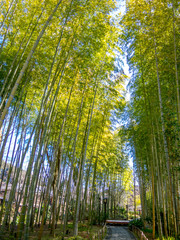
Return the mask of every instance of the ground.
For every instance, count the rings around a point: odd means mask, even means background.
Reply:
[[[93,225],[91,229],[89,228],[87,223],[83,224],[84,223],[79,223],[79,228],[78,235],[84,238],[85,239],[89,239],[90,235],[94,235],[97,232],[103,227],[98,225]],[[42,240],[49,240],[53,239],[57,240],[61,236],[62,232],[62,226],[59,224],[55,230],[55,239],[54,237],[50,235],[50,233],[49,229],[47,225],[45,226],[44,227]],[[67,239],[73,236],[73,223],[69,221],[67,229],[67,233],[64,239]],[[32,231],[30,235],[30,240],[36,240],[37,238],[38,232],[39,234],[39,230],[37,227],[32,234]]]
[[[128,227],[120,226],[107,226],[107,235],[105,239],[106,240],[134,240],[136,239],[132,233],[128,230]]]

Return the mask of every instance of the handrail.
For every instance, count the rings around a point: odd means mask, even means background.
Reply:
[[[140,239],[141,240],[148,240],[148,239],[143,232],[144,231],[142,231],[138,228],[136,226],[132,225],[132,232],[136,234]]]

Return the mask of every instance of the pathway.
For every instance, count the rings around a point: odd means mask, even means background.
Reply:
[[[106,240],[134,240],[136,239],[133,235],[128,229],[128,227],[120,226],[107,226],[107,235],[105,239]]]

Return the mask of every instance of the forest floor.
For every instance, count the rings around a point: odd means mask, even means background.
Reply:
[[[154,239],[153,236],[152,229],[146,228],[145,228],[142,230],[145,235],[148,239],[149,240],[153,240]],[[155,239],[158,239],[158,236],[156,236]]]
[[[103,227],[99,225],[93,225],[91,229],[89,229],[87,224],[79,223],[78,234],[78,236],[82,237],[84,239],[90,239],[90,236],[94,235],[96,233]],[[48,226],[49,225],[45,226],[44,227],[42,240],[59,240],[62,235],[63,230],[61,224],[58,224],[57,228],[55,230],[55,237],[54,237],[50,234],[50,230]],[[73,223],[69,222],[67,228],[67,233],[64,239],[67,239],[73,236]],[[28,239],[32,240],[36,240],[39,233],[39,228],[35,228],[33,234],[31,231],[30,238]]]
[[[144,233],[148,240],[154,240],[152,230],[153,229],[145,228],[141,230],[144,232],[142,233]],[[156,234],[155,239],[159,239],[158,234],[157,236]],[[173,238],[172,237],[172,239],[173,239]]]

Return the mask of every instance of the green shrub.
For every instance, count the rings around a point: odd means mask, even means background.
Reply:
[[[68,238],[68,240],[83,240],[83,238],[79,236],[75,236]]]
[[[173,237],[169,237],[167,238],[163,238],[163,240],[175,240],[175,238]],[[159,240],[159,239],[160,238],[156,239]]]
[[[152,233],[154,231],[152,229],[146,228],[142,231],[149,233]]]
[[[131,220],[129,223],[129,227],[131,231],[132,229],[132,227],[133,225],[140,229],[143,229],[143,224],[142,219],[133,219],[135,220]]]
[[[148,224],[152,224],[152,217],[146,217],[145,220]]]
[[[73,223],[68,223],[68,228],[73,229],[74,226]]]
[[[81,231],[86,231],[88,228],[87,224],[84,224],[80,223],[78,227],[78,230]]]

